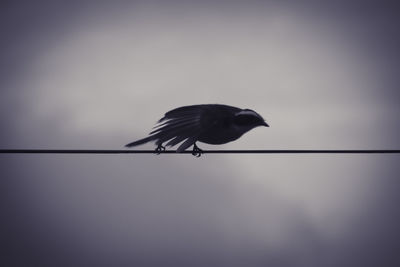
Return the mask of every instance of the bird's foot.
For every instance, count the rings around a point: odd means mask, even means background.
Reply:
[[[203,152],[204,151],[199,148],[199,146],[198,148],[196,144],[194,144],[192,154],[193,156],[200,157]]]
[[[155,150],[155,152],[157,155],[162,154],[160,153],[164,151],[167,149],[163,146],[161,145],[163,144],[159,144]]]

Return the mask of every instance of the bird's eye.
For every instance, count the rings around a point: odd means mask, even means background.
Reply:
[[[244,115],[237,115],[234,120],[237,125],[251,125],[256,123],[259,119],[256,117],[252,115],[247,115],[248,114]]]

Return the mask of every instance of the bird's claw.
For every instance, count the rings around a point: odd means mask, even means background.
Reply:
[[[155,151],[157,155],[162,154],[160,153],[166,150],[166,148],[160,144],[159,144],[155,150]]]
[[[198,148],[196,144],[194,144],[192,154],[193,156],[200,157],[202,155],[203,151],[203,149],[202,151],[199,147]]]

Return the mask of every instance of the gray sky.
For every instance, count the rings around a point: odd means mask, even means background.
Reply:
[[[147,135],[154,123],[169,109],[188,104],[219,103],[254,109],[264,117],[271,127],[254,129],[237,141],[216,148],[226,149],[399,149],[399,110],[399,19],[394,7],[375,1],[326,3],[310,1],[282,2],[277,1],[213,2],[145,1],[141,2],[59,1],[23,1],[2,4],[0,57],[0,120],[2,127],[0,144],[2,148],[73,148],[118,149],[129,142]],[[1,155],[0,160],[2,175],[2,235],[8,249],[3,259],[16,265],[29,262],[39,265],[76,265],[205,266],[357,266],[384,264],[394,266],[398,264],[399,233],[398,190],[399,156],[395,155],[205,155],[199,159],[185,155],[76,156],[70,155]],[[198,144],[203,150],[216,146]],[[151,143],[142,148],[154,148]]]

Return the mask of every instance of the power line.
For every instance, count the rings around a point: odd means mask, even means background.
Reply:
[[[383,149],[321,149],[305,149],[301,150],[291,149],[273,149],[271,150],[203,150],[201,154],[399,154],[400,150],[396,149],[391,149],[387,150]],[[157,152],[153,150],[129,150],[97,149],[0,149],[0,154],[183,154],[192,154],[192,150],[183,151],[182,153],[178,153],[174,150],[168,150]]]

